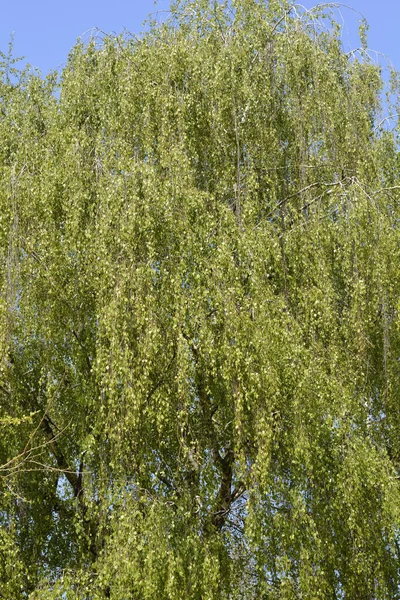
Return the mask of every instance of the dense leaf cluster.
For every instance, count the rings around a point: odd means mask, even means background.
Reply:
[[[383,81],[379,66],[369,59],[364,42],[358,53],[344,53],[337,24],[319,10],[305,12],[288,2],[185,0],[174,5],[170,18],[141,37],[107,38],[75,46],[59,79],[15,70],[9,57],[2,55],[0,102],[0,597],[42,599],[186,600],[336,598],[378,600],[400,598],[400,385],[400,181],[397,131],[386,129],[381,104]]]

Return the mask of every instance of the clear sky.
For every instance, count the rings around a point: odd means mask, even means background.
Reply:
[[[66,2],[57,2],[57,0],[4,0],[1,7],[0,28],[0,50],[6,51],[11,32],[14,32],[16,55],[24,55],[32,65],[37,67],[45,74],[50,70],[62,66],[65,62],[69,51],[74,44],[78,36],[91,29],[97,27],[108,33],[113,32],[120,33],[125,28],[134,33],[139,33],[142,29],[142,24],[149,13],[159,9],[167,9],[169,4],[168,0],[159,0],[157,7],[152,0],[70,0]],[[363,13],[370,25],[369,40],[370,48],[387,54],[396,68],[400,70],[400,46],[399,42],[400,0],[348,0],[348,5]],[[344,44],[347,51],[357,43],[356,34],[358,15],[342,5],[340,11],[348,27],[344,35]],[[308,9],[317,3],[311,0],[303,0],[299,2]]]
[[[68,0],[68,2],[53,0],[3,0],[1,4],[0,27],[0,50],[6,53],[11,35],[14,31],[14,53],[19,56],[24,55],[28,62],[39,69],[45,74],[50,70],[60,67],[65,63],[69,52],[79,36],[96,27],[108,33],[121,33],[125,28],[133,33],[140,33],[144,21],[152,11],[169,8],[169,0],[159,0],[156,7],[153,0]]]

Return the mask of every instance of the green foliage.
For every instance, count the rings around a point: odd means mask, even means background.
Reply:
[[[400,389],[400,305],[399,156],[397,130],[386,131],[380,102],[383,85],[380,69],[367,56],[364,23],[360,56],[342,52],[339,27],[326,10],[301,13],[291,2],[185,0],[174,4],[169,20],[139,38],[104,37],[102,43],[76,44],[59,79],[15,70],[10,56],[0,55],[0,155],[0,596],[9,599],[180,600],[335,598],[378,600],[400,598]]]

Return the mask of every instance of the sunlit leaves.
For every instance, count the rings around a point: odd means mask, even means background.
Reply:
[[[187,1],[175,4],[169,19],[140,38],[107,37],[74,46],[58,85],[55,78],[14,71],[10,82],[6,57],[2,56],[0,179],[0,426],[5,435],[0,445],[2,491],[0,553],[4,560],[0,577],[9,597],[146,599],[309,598],[393,598],[398,594],[399,528],[399,328],[398,141],[396,131],[385,131],[380,96],[383,85],[380,71],[363,49],[360,60],[342,51],[339,26],[320,11],[302,12],[288,3]]]

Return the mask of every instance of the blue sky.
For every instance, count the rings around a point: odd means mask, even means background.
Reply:
[[[139,33],[142,29],[142,24],[149,14],[158,9],[166,9],[169,5],[168,0],[159,0],[157,7],[152,0],[68,0],[68,2],[53,0],[3,0],[0,21],[0,50],[6,53],[11,32],[14,32],[14,53],[19,56],[24,55],[29,63],[39,68],[44,74],[65,64],[69,51],[75,43],[77,38],[95,26],[108,33],[114,32],[121,33],[125,28],[134,33]]]
[[[65,62],[69,51],[79,36],[96,26],[108,33],[113,32],[119,33],[125,28],[134,33],[141,32],[143,22],[149,13],[159,9],[164,10],[168,8],[169,0],[159,0],[157,7],[152,0],[70,0],[66,2],[58,2],[54,0],[5,0],[2,4],[0,24],[0,50],[6,51],[11,32],[14,32],[16,55],[24,55],[32,65],[37,67],[45,74],[50,70],[62,66]],[[369,40],[369,47],[388,55],[395,67],[400,70],[400,46],[399,42],[400,0],[348,0],[348,4],[364,14],[370,25]],[[342,6],[340,10],[343,17],[348,26],[344,34],[344,44],[347,50],[357,43],[355,34],[359,15]],[[311,0],[302,0],[301,3],[308,9],[317,3]]]

